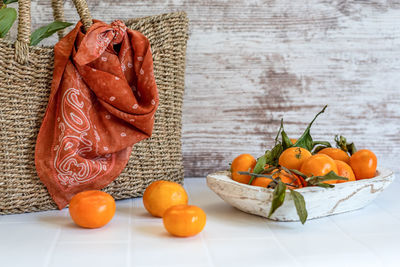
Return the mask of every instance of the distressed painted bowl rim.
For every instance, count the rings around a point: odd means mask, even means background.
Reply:
[[[360,186],[368,183],[380,181],[389,176],[391,176],[394,174],[393,171],[385,168],[378,168],[376,176],[372,178],[353,181],[346,182],[342,183],[334,184],[335,186],[334,188],[330,188],[330,190],[337,190],[343,187],[354,186]],[[220,171],[207,175],[207,179],[211,178],[222,181],[242,186],[251,190],[261,192],[268,192],[272,193],[274,189],[250,185],[241,183],[234,181],[231,177],[230,171],[226,170],[224,171]],[[302,194],[311,191],[316,192],[314,191],[318,190],[322,191],[327,189],[315,186],[311,186],[307,187],[303,187],[295,190]],[[285,191],[289,192],[289,188]]]

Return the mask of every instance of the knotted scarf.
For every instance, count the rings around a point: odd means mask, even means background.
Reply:
[[[84,35],[80,21],[73,30],[54,46],[54,70],[50,96],[47,109],[38,135],[35,154],[35,161],[37,172],[41,180],[60,209],[66,206],[75,194],[84,190],[101,189],[110,183],[122,172],[128,161],[134,144],[151,136],[154,122],[154,115],[158,105],[158,94],[153,72],[152,56],[148,39],[139,32],[128,29],[121,21],[115,21],[110,25],[97,20]]]

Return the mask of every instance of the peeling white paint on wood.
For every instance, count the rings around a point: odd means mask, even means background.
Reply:
[[[334,188],[327,189],[319,187],[306,187],[295,190],[303,195],[305,201],[308,214],[308,219],[313,219],[345,212],[356,210],[364,207],[376,198],[394,179],[394,175],[392,171],[382,168],[378,170],[378,175],[374,178],[336,184]],[[273,197],[273,189],[266,188],[242,184],[232,180],[228,171],[207,175],[207,186],[224,200],[233,206],[245,212],[257,215],[264,217],[268,217]],[[289,191],[287,189],[284,204],[271,215],[270,219],[280,221],[297,221],[299,220],[295,206]]]
[[[399,171],[400,131],[400,1],[342,1],[308,0],[300,1],[244,0],[216,1],[170,0],[166,1],[156,0],[137,1],[123,0],[88,0],[93,17],[109,22],[115,19],[124,19],[181,10],[187,11],[190,21],[190,35],[187,54],[186,87],[183,115],[183,151],[186,176],[203,176],[214,171],[224,169],[235,156],[242,153],[251,153],[255,156],[260,156],[266,148],[271,147],[281,116],[285,119],[287,131],[293,139],[298,137],[312,118],[325,104],[329,104],[326,113],[319,118],[312,130],[316,138],[332,141],[334,134],[342,134],[359,147],[373,150],[378,156],[379,165]],[[49,1],[39,0],[32,3],[33,29],[53,20]],[[78,20],[71,1],[66,1],[66,19],[72,23]],[[55,36],[44,44],[55,44]]]

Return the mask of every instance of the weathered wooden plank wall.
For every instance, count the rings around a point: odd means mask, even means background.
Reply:
[[[143,0],[139,1],[119,0],[88,0],[94,18],[109,21],[116,18],[123,19],[181,10],[187,11],[190,21],[190,37],[187,54],[186,91],[184,103],[183,132],[183,148],[186,176],[203,176],[212,171],[226,168],[235,155],[246,152],[259,155],[272,144],[281,116],[285,118],[287,131],[292,138],[298,136],[313,116],[325,104],[329,105],[327,111],[317,122],[311,132],[319,139],[332,139],[334,134],[340,133],[352,140],[361,148],[368,148],[376,152],[381,165],[399,171],[400,131],[400,1],[347,1],[305,0],[301,1],[285,0],[228,0],[220,1],[200,0]],[[50,0],[32,1],[33,28],[49,22],[51,18]],[[76,21],[77,16],[68,0],[65,5],[67,21]],[[54,38],[46,43],[55,43]]]

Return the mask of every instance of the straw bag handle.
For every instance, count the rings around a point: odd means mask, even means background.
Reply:
[[[18,30],[17,39],[15,43],[15,60],[20,63],[23,64],[27,62],[29,57],[29,49],[31,30],[31,16],[30,12],[31,2],[30,0],[18,0],[18,14],[19,12],[18,21]],[[86,30],[92,25],[92,19],[87,5],[86,0],[72,0],[76,8],[82,22]],[[55,13],[63,14],[58,11],[62,8],[62,2],[63,1],[59,0],[61,3],[57,4],[56,10],[53,12]],[[52,0],[52,6],[54,1],[57,0]]]
[[[51,3],[53,11],[53,15],[54,21],[65,21],[64,12],[64,1],[62,0],[51,0]],[[60,41],[64,36],[64,29],[57,31],[57,33]]]

